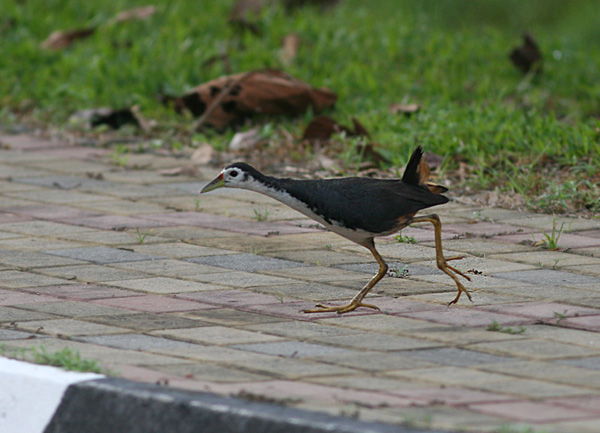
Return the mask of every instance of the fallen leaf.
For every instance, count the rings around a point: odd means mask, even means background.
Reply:
[[[261,140],[260,129],[256,127],[244,132],[239,132],[234,135],[229,145],[229,150],[233,151],[246,150],[250,149],[256,146]]]
[[[151,122],[147,121],[141,114],[138,106],[133,106],[120,109],[114,109],[105,107],[82,110],[73,114],[70,118],[82,122],[87,122],[90,128],[94,128],[101,125],[107,125],[114,129],[118,129],[127,124],[132,124],[138,126],[146,132],[151,131]]]
[[[344,132],[351,136],[363,136],[370,137],[370,135],[364,126],[355,118],[353,118],[354,129],[349,129],[351,128],[342,125],[330,117],[322,115],[314,118],[311,121],[304,131],[302,139],[313,140],[326,140],[330,139],[332,135]]]
[[[197,177],[199,173],[197,167],[190,165],[185,166],[161,170],[160,169],[158,173],[163,176],[180,176]]]
[[[48,50],[59,50],[67,47],[77,40],[84,39],[92,35],[96,30],[96,28],[89,27],[91,28],[74,29],[76,30],[57,31],[53,32],[46,40],[41,43],[41,48]]]
[[[528,31],[523,37],[524,42],[522,46],[516,48],[510,53],[509,57],[513,64],[524,73],[527,73],[535,67],[535,72],[541,72],[542,55],[537,43],[531,34]]]
[[[289,12],[293,11],[295,9],[306,6],[320,6],[323,10],[334,6],[338,4],[340,0],[283,0],[283,4],[286,10]]]
[[[419,111],[420,107],[418,104],[407,104],[393,103],[388,106],[388,110],[393,114],[401,114],[410,115],[418,111]]]
[[[258,19],[262,11],[263,5],[263,0],[237,0],[231,9],[228,22],[234,26],[241,30],[248,30],[257,35],[261,33],[261,30],[258,23]]]
[[[176,103],[186,107],[195,116],[201,116],[195,124],[193,129],[198,129],[205,123],[217,129],[221,129],[233,123],[238,123],[250,116],[258,114],[269,115],[283,115],[291,117],[302,114],[311,107],[315,112],[319,112],[334,105],[337,98],[336,94],[326,88],[317,89],[279,70],[268,69],[252,71],[240,74],[223,76],[200,85],[181,97]]]
[[[125,21],[136,20],[144,20],[150,17],[156,13],[156,8],[153,6],[145,6],[131,9],[118,13],[110,22],[120,23]]]
[[[297,34],[293,33],[284,37],[282,47],[280,54],[282,62],[286,65],[290,64],[296,56],[301,40]]]
[[[210,162],[215,152],[213,147],[207,143],[202,143],[192,154],[190,158],[193,163],[200,164],[206,164]]]

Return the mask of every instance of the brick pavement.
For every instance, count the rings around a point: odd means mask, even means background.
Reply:
[[[456,291],[452,281],[435,269],[432,231],[426,226],[405,228],[403,234],[415,238],[417,244],[399,243],[390,237],[379,241],[379,249],[395,269],[408,269],[405,278],[385,277],[368,297],[382,312],[363,309],[341,316],[335,314],[305,315],[299,311],[318,302],[348,301],[377,269],[368,251],[319,228],[274,200],[244,191],[227,190],[200,197],[195,194],[218,170],[200,166],[201,180],[160,176],[159,170],[185,164],[179,157],[131,154],[126,167],[115,166],[107,149],[74,146],[27,136],[0,135],[0,342],[6,355],[13,349],[44,345],[50,351],[68,346],[125,378],[223,394],[254,394],[282,400],[295,407],[382,421],[464,431],[496,431],[508,424],[529,425],[546,432],[600,432],[600,219],[557,218],[558,227],[565,222],[559,251],[550,251],[531,245],[552,230],[552,216],[462,205],[455,202],[436,208],[443,221],[446,254],[467,256],[456,265],[472,275],[473,304],[464,299],[457,306],[445,307]],[[254,213],[268,211],[267,221],[256,222]],[[498,332],[485,329],[497,321]]]

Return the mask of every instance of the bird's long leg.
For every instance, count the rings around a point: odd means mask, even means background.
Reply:
[[[459,275],[470,281],[472,279],[446,262],[453,260],[461,259],[463,257],[455,257],[446,259],[443,254],[441,236],[441,222],[439,217],[435,214],[424,216],[414,217],[410,223],[429,222],[433,224],[434,228],[437,267],[451,277],[456,283],[458,290],[456,298],[447,305],[455,304],[459,299],[462,293],[465,293],[470,300],[472,300],[470,294],[458,279],[457,275]]]
[[[352,311],[359,307],[365,307],[379,310],[379,307],[369,304],[362,303],[362,301],[369,292],[385,275],[388,270],[388,266],[384,260],[375,248],[372,238],[369,243],[365,247],[369,249],[379,264],[379,270],[365,286],[361,290],[347,305],[339,306],[327,306],[320,304],[317,305],[315,309],[304,310],[304,313],[336,312],[340,314]]]

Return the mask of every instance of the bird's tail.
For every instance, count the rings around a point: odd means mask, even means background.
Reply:
[[[430,170],[428,165],[423,158],[423,150],[421,146],[417,146],[411,156],[403,175],[402,180],[405,183],[417,186],[424,186],[434,193],[439,194],[447,191],[448,189],[442,186],[428,182]]]

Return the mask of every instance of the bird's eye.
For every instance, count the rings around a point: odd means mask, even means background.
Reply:
[[[238,173],[238,172],[234,170],[230,172],[230,176],[233,177],[237,177]]]

